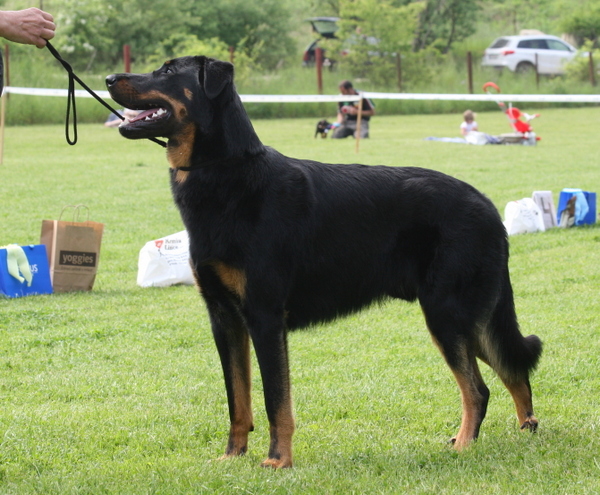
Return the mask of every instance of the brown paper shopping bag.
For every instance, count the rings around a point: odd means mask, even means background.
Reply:
[[[89,211],[87,207],[82,205],[64,207],[58,220],[43,220],[41,234],[41,244],[46,245],[52,283],[55,292],[88,291],[92,289],[97,271],[100,253],[101,241],[104,225],[100,223],[89,221]],[[73,221],[62,220],[62,215],[69,209],[73,209]],[[83,209],[88,213],[85,221],[80,221],[80,214]]]

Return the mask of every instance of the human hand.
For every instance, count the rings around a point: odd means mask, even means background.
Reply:
[[[349,115],[356,115],[358,111],[356,107],[352,105],[344,105],[341,109],[342,112]]]
[[[55,34],[55,26],[52,15],[37,8],[30,8],[19,11],[4,11],[0,12],[0,35],[10,41],[26,44],[30,44],[42,48],[46,45],[47,41],[53,38]]]

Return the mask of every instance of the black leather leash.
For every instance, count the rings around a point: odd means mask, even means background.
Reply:
[[[70,64],[64,60],[48,40],[46,46],[55,58],[63,65],[69,76],[66,118],[65,134],[68,144],[75,145],[77,141],[77,122],[75,96],[75,80],[99,102],[111,112],[123,120],[125,119],[121,114],[102,99],[75,74]],[[71,112],[72,105],[73,123],[73,139],[71,139],[69,132],[69,124]],[[154,138],[147,138],[164,147],[168,146],[164,141]]]

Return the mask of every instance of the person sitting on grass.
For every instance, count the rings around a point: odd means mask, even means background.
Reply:
[[[478,125],[476,121],[475,122],[475,117],[474,113],[470,110],[466,110],[463,114],[463,121],[460,126],[460,131],[463,136],[467,136],[468,133],[472,131],[478,131]]]
[[[359,109],[358,102],[339,102],[336,126],[332,138],[336,139],[345,138],[349,136],[357,137],[357,120]],[[362,98],[362,106],[360,130],[360,138],[369,138],[369,120],[375,113],[373,102],[367,98]],[[342,95],[359,95],[359,92],[354,89],[351,81],[345,80],[340,83],[339,88]]]

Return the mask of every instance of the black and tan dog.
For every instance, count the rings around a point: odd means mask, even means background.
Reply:
[[[315,138],[320,134],[322,138],[326,138],[328,133],[331,129],[332,128],[332,124],[327,121],[326,119],[322,119],[317,123],[315,131]]]
[[[250,384],[250,341],[254,346],[262,376],[271,440],[265,466],[282,467],[292,466],[292,435],[294,431],[286,332],[349,314],[377,301],[394,298],[420,302],[431,335],[457,380],[462,395],[463,415],[459,433],[452,439],[456,449],[463,449],[477,436],[486,412],[489,394],[478,367],[477,358],[493,367],[513,396],[521,429],[536,430],[529,376],[541,355],[542,343],[536,336],[523,337],[518,327],[508,269],[508,245],[505,229],[493,204],[472,186],[438,172],[419,168],[327,164],[286,157],[261,143],[234,89],[232,64],[203,57],[186,57],[167,62],[150,75],[120,74],[107,76],[107,85],[114,100],[125,107],[144,111],[119,129],[126,138],[167,137],[173,196],[189,234],[192,265],[208,311],[225,378],[231,425],[225,457],[244,454],[253,424]]]

